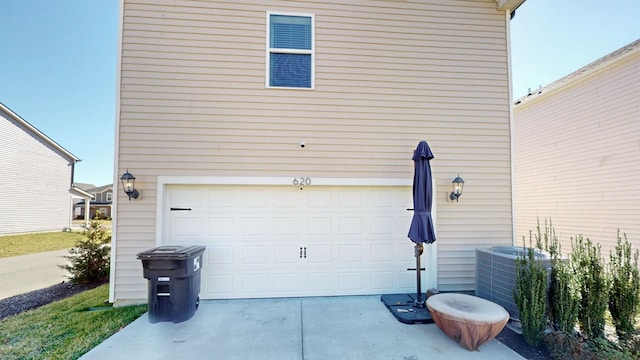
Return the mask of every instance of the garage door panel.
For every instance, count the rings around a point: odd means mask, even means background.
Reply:
[[[338,235],[351,235],[355,234],[362,235],[362,219],[359,217],[342,217],[338,219]]]
[[[314,190],[312,191],[308,191],[304,194],[307,196],[306,201],[306,208],[310,211],[329,211],[333,208],[332,204],[333,200],[333,192],[326,190]]]
[[[369,247],[370,254],[370,258],[372,262],[385,262],[390,263],[394,261],[394,247],[392,244],[388,244],[370,244]]]
[[[396,219],[389,217],[372,217],[368,220],[370,220],[369,229],[371,235],[390,235],[394,233],[394,223]]]
[[[338,246],[338,260],[341,262],[352,262],[359,263],[363,261],[364,246],[359,244],[343,244]]]
[[[363,274],[360,272],[342,272],[338,274],[338,289],[344,292],[345,291],[348,293],[359,293],[363,288]]]
[[[204,195],[202,198],[207,200],[206,206],[209,208],[231,208],[237,205],[238,192],[229,189],[213,188],[208,188],[199,192],[200,197]]]
[[[274,255],[274,264],[296,264],[300,263],[302,254],[302,247],[298,243],[291,245],[278,245],[272,246]]]
[[[371,288],[381,291],[389,291],[400,286],[394,286],[394,271],[371,271]]]
[[[236,226],[234,226],[234,217],[210,216],[209,215],[203,225],[206,226],[206,234],[212,236],[228,236],[232,235],[237,232]]]
[[[294,187],[270,186],[238,186],[176,185],[168,187],[163,243],[200,244],[207,246],[202,274],[203,283],[202,298],[234,298],[371,294],[410,291],[415,290],[415,272],[405,270],[414,266],[413,245],[407,237],[412,213],[405,210],[411,206],[411,187],[306,187],[302,190]],[[170,207],[190,207],[191,211],[168,211]]]
[[[334,255],[333,246],[329,245],[315,244],[311,244],[311,245],[303,247],[303,258],[305,261],[305,263],[316,264],[333,264],[335,261]]]
[[[262,189],[258,188],[252,188],[250,189],[246,189],[240,192],[241,206],[250,209],[255,209],[267,207],[268,205],[273,203],[273,201],[270,201],[272,192],[266,192]]]
[[[233,256],[234,252],[233,250],[233,246],[207,246],[205,254],[206,259],[206,264],[211,265],[228,265],[233,264]]]
[[[335,283],[334,274],[329,272],[323,271],[325,272],[320,271],[316,272],[308,272],[305,277],[306,279],[304,286],[305,290],[312,295],[320,295],[330,293],[334,289]]]
[[[196,216],[181,216],[177,215],[174,221],[174,229],[173,233],[177,238],[184,237],[188,237],[199,236],[201,233],[200,224],[202,223],[200,218]]]
[[[266,293],[270,290],[269,285],[269,275],[260,273],[253,273],[251,274],[244,274],[240,275],[240,283],[242,287],[242,292],[247,296],[251,296],[251,294],[261,294]]]
[[[204,277],[204,281],[205,285],[203,291],[206,294],[210,297],[217,298],[232,298],[234,295],[233,283],[234,285],[233,275],[229,274],[220,274],[218,275],[209,275]]]
[[[260,264],[267,264],[269,259],[268,256],[268,248],[265,246],[245,246],[242,250],[242,261],[243,265]]]
[[[301,287],[300,273],[294,272],[296,273],[280,273],[274,274],[273,281],[274,279],[274,292],[281,296],[285,296],[298,293]]]
[[[274,233],[277,235],[300,235],[300,220],[298,217],[294,217],[274,216],[273,225],[274,223]]]
[[[203,205],[202,190],[198,188],[194,187],[183,187],[175,189],[172,204],[173,207],[182,207],[201,208]]]
[[[309,235],[328,235],[332,233],[333,225],[333,219],[328,216],[307,216],[307,222],[306,233]]]

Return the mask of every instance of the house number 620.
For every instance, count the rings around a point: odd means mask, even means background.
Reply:
[[[295,186],[302,185],[311,185],[311,179],[308,177],[297,177],[293,179],[293,185],[297,185]]]

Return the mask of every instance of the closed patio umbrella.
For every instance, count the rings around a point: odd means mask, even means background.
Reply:
[[[414,214],[411,223],[408,236],[415,244],[417,286],[416,305],[423,306],[424,304],[421,298],[421,272],[420,257],[423,251],[423,243],[429,244],[435,242],[436,238],[431,214],[432,200],[432,182],[430,162],[434,157],[426,141],[421,141],[414,152],[413,159],[414,163],[413,196]]]
[[[435,233],[431,213],[433,195],[430,162],[434,157],[426,141],[421,141],[417,147],[412,158],[414,162],[413,195],[413,208],[414,212],[409,230],[408,236],[415,244],[417,288],[417,294],[385,294],[381,296],[381,300],[390,311],[399,321],[407,324],[424,323],[433,323],[433,319],[428,311],[422,298],[421,289],[421,274],[420,257],[423,251],[423,243],[429,244],[436,241]]]
[[[414,243],[418,244],[425,243],[429,244],[436,241],[433,223],[431,215],[432,199],[432,182],[430,162],[434,157],[426,141],[421,141],[414,152],[413,158],[414,164],[413,193],[414,214],[412,220],[409,231],[408,236]]]

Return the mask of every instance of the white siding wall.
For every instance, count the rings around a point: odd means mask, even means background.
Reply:
[[[562,87],[537,96],[516,106],[514,119],[516,212],[517,233],[520,238],[531,230],[535,231],[537,217],[544,224],[544,218],[552,218],[565,253],[570,253],[570,238],[581,234],[602,245],[603,255],[608,259],[610,249],[615,246],[617,229],[627,233],[635,248],[640,250],[640,187],[637,180],[640,176],[640,67],[640,47],[636,46],[635,54],[602,69],[576,78]]]
[[[412,152],[421,139],[427,140],[436,157],[432,162],[438,198],[439,278],[441,290],[473,290],[475,248],[512,243],[508,68],[505,14],[496,10],[496,1],[331,1],[124,1],[120,102],[120,118],[117,173],[122,174],[127,168],[137,177],[136,186],[143,190],[143,200],[127,201],[118,185],[116,299],[144,299],[145,287],[136,253],[155,245],[157,176],[220,176],[344,178],[411,178],[413,173]],[[265,15],[267,11],[314,13],[316,24],[316,90],[265,89]],[[465,191],[459,204],[444,201],[458,172],[466,181]]]
[[[39,231],[60,230],[68,226],[71,206],[69,189],[71,180],[71,167],[69,161],[39,139],[26,132],[24,128],[6,113],[0,111],[0,152],[2,156],[0,162],[0,217],[0,235]]]

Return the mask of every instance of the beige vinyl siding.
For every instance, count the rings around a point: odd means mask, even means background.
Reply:
[[[536,219],[551,218],[566,253],[570,251],[570,238],[581,234],[602,245],[602,254],[608,259],[610,249],[615,246],[617,229],[627,233],[635,248],[640,249],[640,188],[636,180],[640,175],[640,108],[638,98],[640,90],[640,47],[636,46],[634,54],[612,61],[600,70],[586,72],[563,85],[533,98],[515,107],[515,173],[517,233],[521,236],[536,228]]]
[[[120,98],[118,158],[117,171],[120,175],[128,168],[136,177],[136,187],[143,190],[142,200],[128,202],[118,186],[116,299],[139,299],[145,297],[145,285],[135,253],[155,245],[157,176],[211,176],[347,178],[413,178],[412,152],[420,140],[427,140],[436,157],[432,163],[438,199],[439,283],[442,290],[474,290],[475,247],[512,244],[509,101],[505,12],[497,11],[495,1],[336,1],[125,1],[124,6]],[[266,44],[265,31],[266,11],[315,14],[315,90],[265,89]],[[457,173],[466,180],[464,194],[458,204],[445,201]]]

